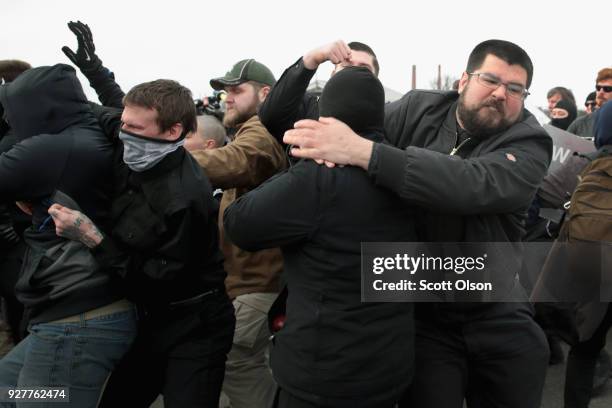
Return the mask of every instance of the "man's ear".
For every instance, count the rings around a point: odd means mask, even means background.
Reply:
[[[174,123],[176,124],[172,125],[168,131],[168,135],[167,140],[176,141],[182,134],[184,129],[182,124],[180,123]]]
[[[258,98],[260,102],[264,102],[270,91],[271,87],[269,86],[263,86],[258,92]]]
[[[458,92],[461,94],[467,83],[469,79],[469,75],[464,71],[459,82],[458,88]]]
[[[217,144],[215,140],[213,139],[206,139],[205,142],[205,149],[213,149],[217,147]]]

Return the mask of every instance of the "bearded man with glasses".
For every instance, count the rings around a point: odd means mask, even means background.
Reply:
[[[389,143],[377,143],[358,136],[343,123],[331,117],[297,122],[294,129],[285,133],[284,143],[297,145],[291,152],[296,156],[326,161],[329,166],[336,164],[357,166],[367,171],[375,184],[392,192],[407,206],[414,206],[419,212],[418,238],[425,242],[504,242],[513,252],[503,256],[504,266],[491,271],[492,275],[507,273],[514,281],[522,251],[523,221],[528,207],[551,161],[553,140],[524,107],[533,72],[532,62],[526,52],[515,44],[500,40],[488,40],[477,45],[469,56],[466,69],[460,79],[458,91],[411,91],[399,100],[387,105],[385,113],[385,137]],[[532,308],[522,287],[518,283],[510,287],[504,298],[507,302],[420,303],[416,305],[415,375],[411,386],[400,406],[427,408],[462,407],[465,399],[468,407],[536,408],[540,406],[549,353],[544,333],[534,321]]]
[[[599,71],[596,79],[595,94],[595,107],[591,108],[595,111],[600,108],[603,104],[612,99],[612,67],[604,68]],[[594,125],[595,115],[585,115],[578,118],[568,127],[567,131],[582,137],[594,138]]]

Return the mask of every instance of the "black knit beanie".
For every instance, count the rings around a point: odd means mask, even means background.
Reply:
[[[383,131],[385,98],[384,89],[381,83],[366,67],[346,67],[334,74],[324,87],[319,102],[319,114],[323,117],[333,117],[347,124],[354,132],[368,137],[368,133],[375,133],[379,134]]]

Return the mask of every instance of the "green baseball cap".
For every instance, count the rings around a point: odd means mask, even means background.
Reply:
[[[216,90],[222,90],[226,86],[234,86],[249,81],[255,81],[266,85],[273,86],[276,82],[275,78],[270,69],[261,63],[253,59],[246,59],[238,62],[222,77],[210,79],[210,83],[211,87]]]

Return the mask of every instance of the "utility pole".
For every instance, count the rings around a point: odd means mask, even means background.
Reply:
[[[442,86],[441,68],[441,64],[439,64],[438,67],[437,88],[439,90],[441,90]]]
[[[416,65],[412,65],[412,90],[416,89]]]

